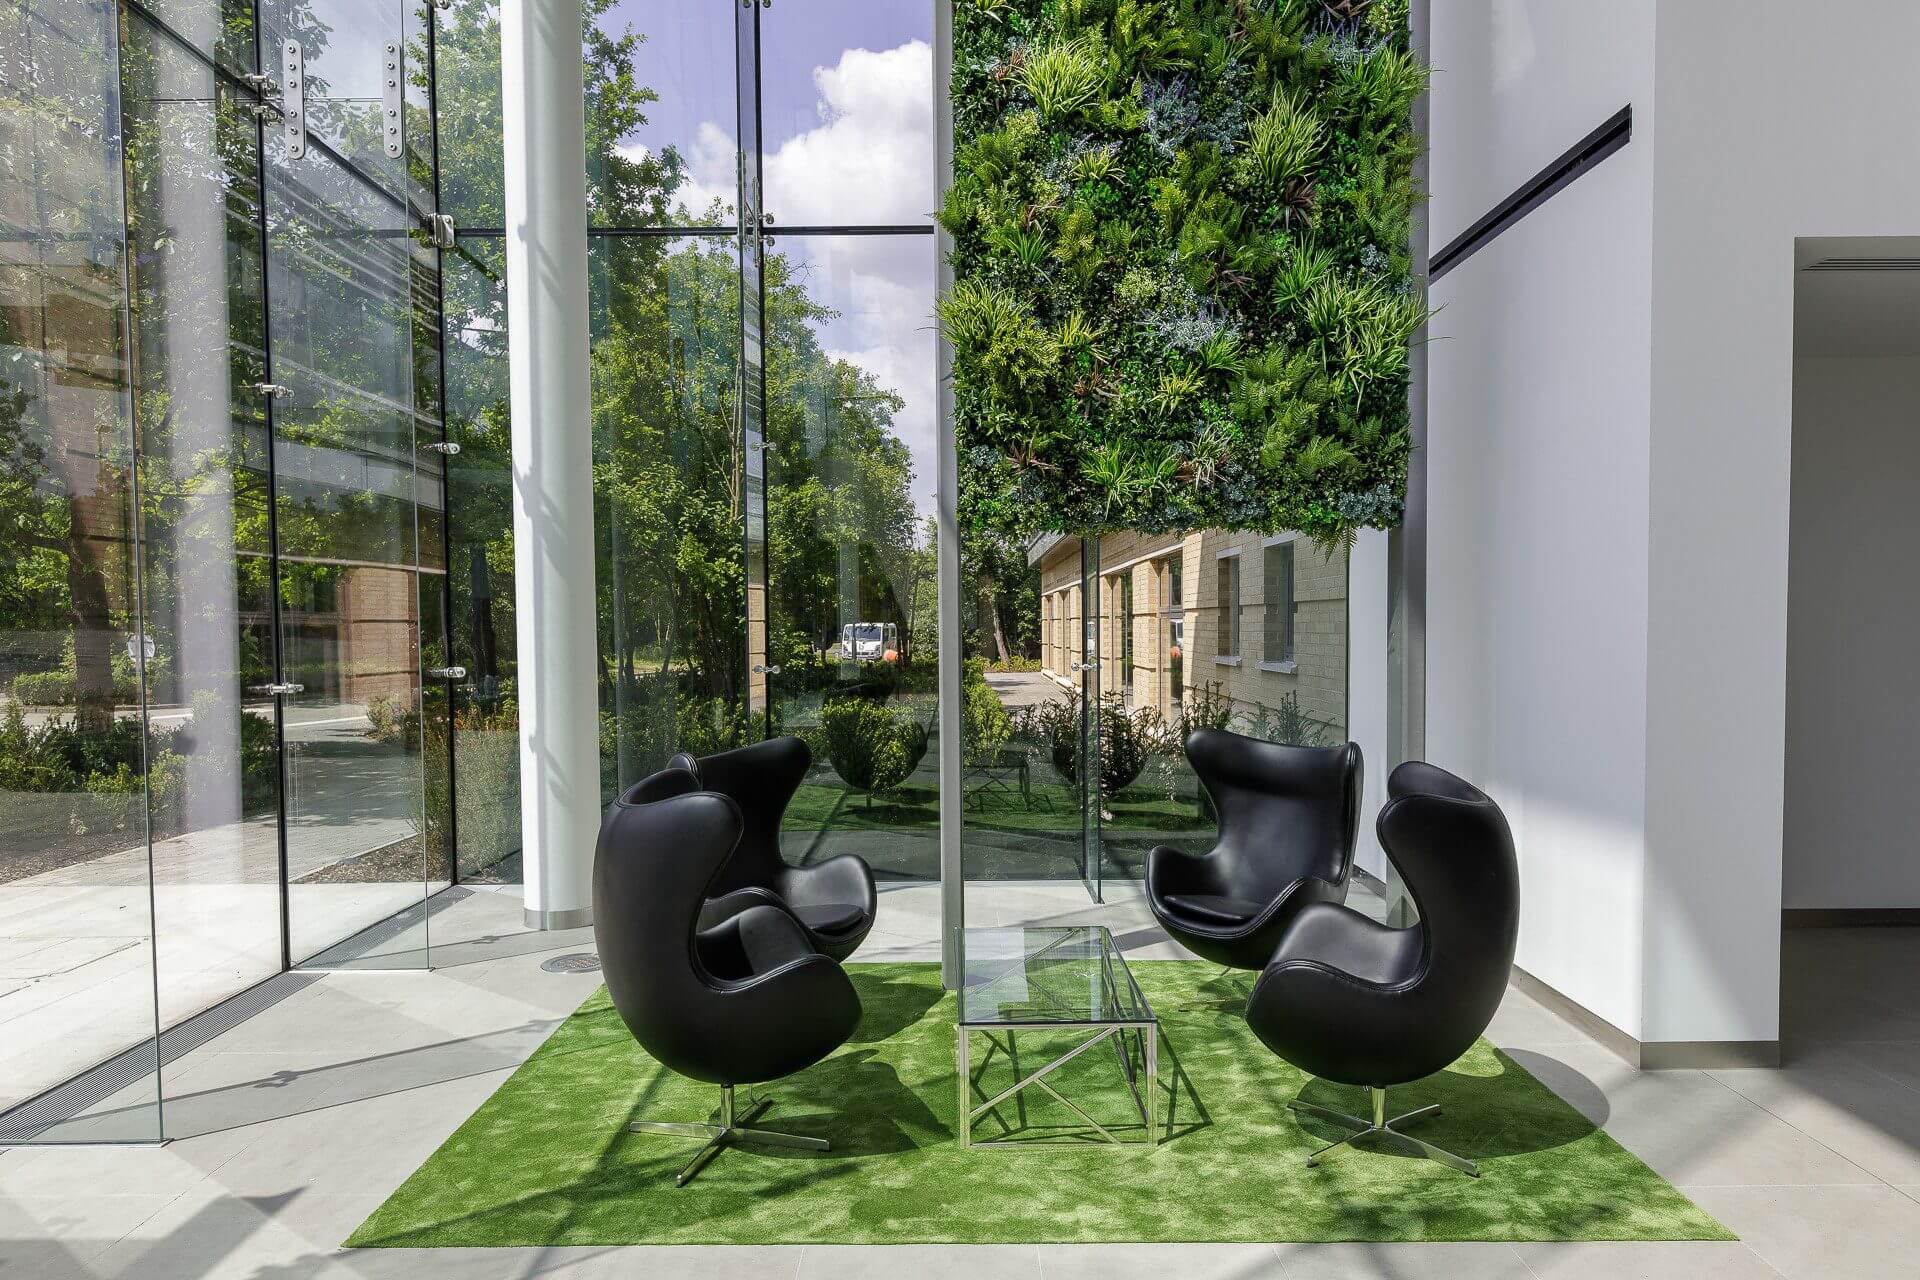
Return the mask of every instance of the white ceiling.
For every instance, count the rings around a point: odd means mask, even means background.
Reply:
[[[1908,259],[1920,262],[1920,237],[1854,238],[1801,238],[1796,244],[1795,354],[1799,356],[1920,356],[1920,270],[1806,270],[1813,264],[1833,258]]]

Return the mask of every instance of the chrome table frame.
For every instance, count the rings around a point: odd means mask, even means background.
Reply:
[[[1099,1145],[1086,1139],[1025,1139],[1009,1137],[975,1139],[972,1132],[977,1122],[1034,1085],[1075,1114],[1108,1144],[1125,1147],[1150,1147],[1160,1145],[1158,1093],[1159,1023],[1141,995],[1141,1007],[1148,1017],[1046,1021],[958,1020],[956,1033],[958,1124],[962,1148],[1027,1148]],[[1111,1045],[1142,1121],[1145,1136],[1139,1141],[1124,1141],[1054,1087],[1045,1077],[1102,1043]],[[1091,1031],[1089,1038],[1030,1073],[1020,1075],[1013,1037],[1020,1031],[1060,1032]],[[1015,1065],[1016,1082],[989,1098],[978,1083],[997,1052]],[[1114,960],[1125,966],[1104,926],[1105,945],[1101,957],[1102,983],[1117,1005],[1118,981],[1113,971]],[[976,1063],[972,1050],[972,1037],[985,1034],[990,1046]],[[1042,956],[1055,944],[1020,959],[1022,966]],[[1138,991],[1129,971],[1126,981]]]

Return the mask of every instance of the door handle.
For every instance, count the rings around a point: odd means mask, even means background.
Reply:
[[[426,670],[425,674],[428,678],[436,680],[463,680],[467,674],[465,666],[447,666],[433,668]]]
[[[298,683],[275,683],[249,687],[249,692],[279,696],[287,696],[296,695],[305,691],[305,685]]]

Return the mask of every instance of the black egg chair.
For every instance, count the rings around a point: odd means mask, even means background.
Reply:
[[[605,981],[614,1006],[640,1046],[671,1071],[721,1087],[719,1114],[712,1123],[635,1122],[635,1132],[707,1139],[676,1179],[683,1186],[722,1148],[741,1143],[826,1151],[826,1139],[773,1132],[752,1124],[771,1103],[761,1099],[742,1116],[735,1111],[734,1087],[784,1078],[827,1057],[853,1034],[862,1010],[851,981],[836,962],[813,948],[804,930],[785,911],[770,905],[747,906],[710,930],[696,927],[710,890],[742,836],[739,807],[725,795],[701,791],[692,773],[672,768],[639,782],[607,811],[599,837],[593,873],[594,930]]]
[[[1333,1149],[1375,1134],[1396,1139],[1453,1168],[1478,1177],[1473,1162],[1405,1134],[1404,1127],[1440,1114],[1437,1104],[1387,1119],[1386,1090],[1437,1073],[1455,1062],[1484,1032],[1503,998],[1515,952],[1519,914],[1518,866],[1510,829],[1500,809],[1489,797],[1460,778],[1425,762],[1405,762],[1392,773],[1377,828],[1381,844],[1399,872],[1418,911],[1419,922],[1405,928],[1389,928],[1343,905],[1315,904],[1295,918],[1254,987],[1245,1011],[1249,1025],[1271,1052],[1319,1078],[1369,1090],[1370,1120],[1295,1100],[1294,1109],[1354,1130],[1308,1158],[1309,1167]]]
[[[1361,804],[1363,758],[1357,743],[1323,748],[1284,745],[1216,729],[1199,729],[1188,736],[1184,750],[1218,817],[1219,840],[1211,851],[1197,856],[1169,846],[1153,847],[1147,859],[1145,892],[1151,911],[1170,936],[1201,957],[1231,968],[1257,971],[1267,963],[1286,928],[1300,911],[1313,903],[1342,901],[1350,878]]]
[[[871,870],[864,860],[852,854],[839,855],[806,867],[787,864],[780,850],[780,833],[785,811],[812,763],[811,750],[801,738],[786,736],[699,758],[683,753],[673,757],[668,765],[694,774],[701,789],[725,795],[737,804],[743,821],[741,843],[715,883],[701,923],[710,928],[749,906],[773,905],[787,912],[803,927],[813,948],[837,960],[845,960],[859,947],[873,927],[877,913],[877,895]]]

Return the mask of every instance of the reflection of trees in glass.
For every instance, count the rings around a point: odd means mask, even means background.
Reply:
[[[746,682],[743,457],[737,416],[740,270],[732,237],[595,237],[591,263],[599,652],[606,764],[624,778],[657,766],[673,749],[715,750],[753,734],[742,715]],[[835,315],[809,294],[799,266],[777,251],[765,263],[770,659],[802,684],[829,678],[841,623],[839,601],[850,578],[864,619],[898,623],[905,655],[932,648],[932,547],[913,507],[911,458],[894,425],[904,401],[861,369],[826,353],[817,334]],[[473,652],[477,584],[499,585],[512,566],[504,261],[496,243],[463,239],[447,295],[451,419],[463,449],[455,474],[455,574],[455,621]],[[609,23],[610,0],[586,5],[587,161],[594,226],[664,226],[685,174],[677,151],[619,147],[642,124],[655,92],[633,80],[634,53],[645,36]],[[474,226],[501,220],[498,10],[489,0],[474,0],[444,14],[437,39],[443,202]],[[509,677],[511,636],[502,634],[502,677]],[[698,223],[726,222],[718,209],[695,211]]]

